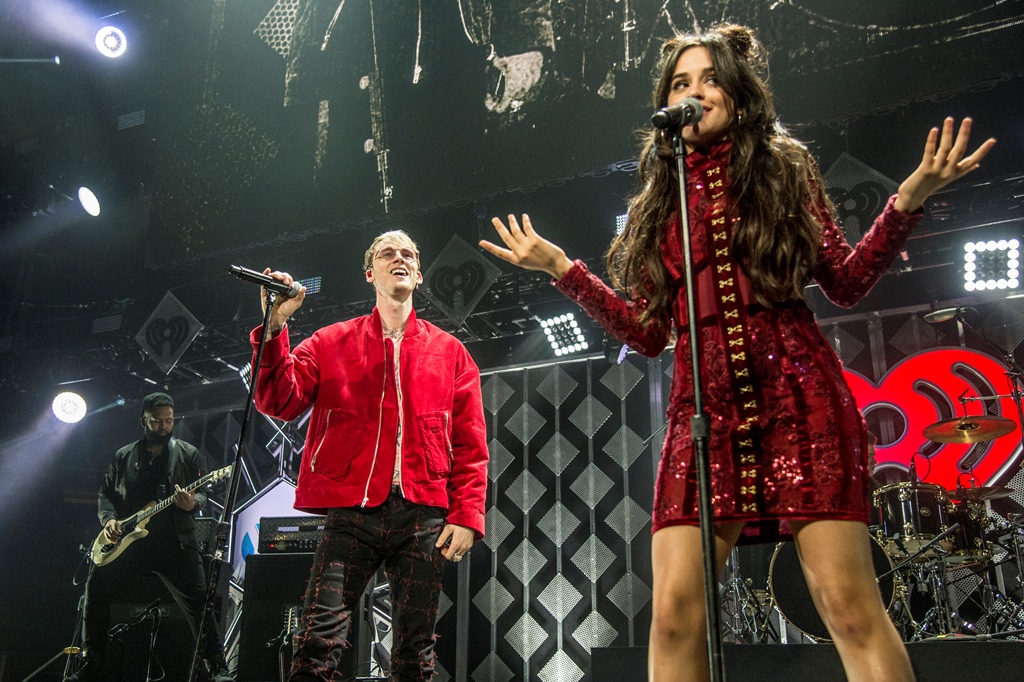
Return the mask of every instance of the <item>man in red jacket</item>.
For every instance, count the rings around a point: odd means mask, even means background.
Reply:
[[[324,327],[290,351],[286,321],[302,306],[305,288],[294,298],[277,297],[271,312],[270,327],[255,394],[257,409],[273,417],[290,421],[312,407],[296,492],[296,510],[327,515],[325,529],[314,558],[290,680],[330,680],[348,640],[353,612],[368,581],[383,563],[391,587],[393,631],[391,674],[394,680],[430,680],[434,667],[433,643],[444,559],[457,563],[483,534],[488,452],[478,369],[461,342],[428,322],[417,320],[412,304],[412,293],[422,280],[417,246],[403,231],[391,231],[378,236],[364,255],[364,275],[376,292],[376,304],[371,314]],[[265,272],[289,286],[294,280],[288,273]],[[255,346],[263,329],[253,330],[251,339]]]

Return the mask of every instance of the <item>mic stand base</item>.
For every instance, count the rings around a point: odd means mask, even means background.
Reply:
[[[26,677],[21,682],[29,682],[35,679],[63,657],[68,656],[68,664],[71,660],[70,657],[82,654],[82,649],[77,646],[70,646],[63,649]],[[65,669],[65,677],[73,671]]]

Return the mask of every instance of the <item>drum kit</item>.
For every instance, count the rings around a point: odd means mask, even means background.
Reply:
[[[990,501],[1010,496],[1015,491],[1005,486],[944,487],[918,481],[912,460],[908,480],[879,486],[873,491],[872,556],[878,583],[888,614],[907,643],[937,638],[971,636],[1024,640],[1024,573],[1024,514],[989,515]],[[792,642],[794,636],[809,641],[829,641],[828,632],[816,611],[807,588],[794,543],[778,543],[771,558],[765,590],[756,589],[753,580],[742,578],[738,567],[739,555],[735,550],[727,566],[726,580],[722,587],[723,625],[734,642]],[[926,428],[922,435],[936,443],[983,443],[1007,435],[1017,427],[1012,420],[991,416],[968,416],[941,421]]]

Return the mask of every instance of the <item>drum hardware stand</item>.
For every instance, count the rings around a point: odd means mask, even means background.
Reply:
[[[772,641],[779,642],[779,635],[771,621],[771,611],[765,612],[762,606],[762,601],[751,587],[750,579],[743,580],[738,563],[738,549],[734,547],[726,564],[726,572],[729,577],[720,587],[722,608],[724,617],[723,624],[728,634],[745,643],[764,643]]]
[[[1016,628],[1024,627],[1024,607],[1011,596],[1000,591],[997,584],[990,608],[986,611],[990,621],[994,622],[994,629],[1003,624]],[[999,561],[991,561],[990,571],[994,572],[996,568],[1006,563],[1013,563],[1019,567],[1018,559],[1013,556],[1008,548],[997,541],[993,541],[993,545],[1000,547],[1007,552],[1007,556]],[[1019,552],[1020,546],[1015,537],[1015,551]],[[1016,579],[1019,588],[1021,584],[1021,578],[1019,574]],[[1002,587],[1011,593],[1014,588]]]
[[[909,602],[909,592],[906,581],[898,575],[894,580],[893,608],[889,613],[890,618],[896,626],[903,640],[907,641],[914,636],[906,633],[918,633],[920,626],[914,619]]]
[[[938,570],[936,564],[943,565],[943,561],[932,561],[925,568],[927,572],[922,581],[928,585],[935,606],[927,612],[924,619],[919,623],[913,619],[907,600],[906,585],[903,586],[903,601],[914,639],[920,637],[930,623],[935,623],[941,635],[953,629],[953,618],[946,593],[942,575],[944,571]],[[888,571],[878,576],[877,582],[890,579],[895,581],[899,580],[899,573],[909,566],[914,568],[916,559],[959,529],[959,523],[954,523],[922,546]]]
[[[1024,608],[1003,595],[999,595],[995,600],[993,607],[993,615],[995,618],[996,631],[1001,624],[1017,628],[1014,630],[1006,630],[998,631],[992,634],[1002,637],[1015,636],[1024,626]]]
[[[971,577],[978,577],[981,581],[977,589],[981,592],[980,602],[987,629],[986,635],[993,637],[1012,637],[1018,628],[1024,628],[1024,608],[1001,593],[995,584],[995,568],[1009,559],[997,563],[989,559],[976,569],[969,566],[962,567],[970,570],[970,574],[957,579],[952,584]],[[1013,630],[1007,630],[999,631],[1001,627],[1016,628]]]
[[[1024,588],[1024,557],[1022,557],[1022,533],[1024,533],[1024,515],[1014,514],[1008,514],[1007,519],[1012,525],[1012,530],[1013,554],[1018,572],[1017,579],[1017,588]]]
[[[995,636],[1001,620],[1006,620],[1010,626],[1018,625],[1012,619],[1020,618],[1019,626],[1024,624],[1024,611],[1001,594],[992,584],[993,561],[987,560],[980,565],[951,563],[944,556],[928,562],[923,568],[922,582],[926,580],[932,594],[933,608],[929,610],[923,622],[916,629],[916,638],[921,639],[930,624],[936,624],[938,632],[937,636],[960,635],[982,638]],[[989,632],[980,634],[976,630],[978,621],[970,622],[951,607],[949,589],[970,578],[979,578],[981,582],[968,595],[964,602],[971,601],[983,610],[982,617]],[[948,572],[966,570],[968,574],[951,581],[944,579]],[[971,596],[980,589],[980,600]]]
[[[919,549],[904,559],[892,569],[882,574],[877,577],[877,582],[881,582],[915,562],[918,557],[930,549],[942,540],[960,528],[959,523],[954,523],[945,530],[938,534]]]

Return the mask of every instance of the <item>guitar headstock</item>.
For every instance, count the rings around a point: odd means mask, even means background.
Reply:
[[[222,468],[214,471],[208,474],[208,481],[206,482],[212,483],[223,479],[230,475],[232,468],[232,464]]]

